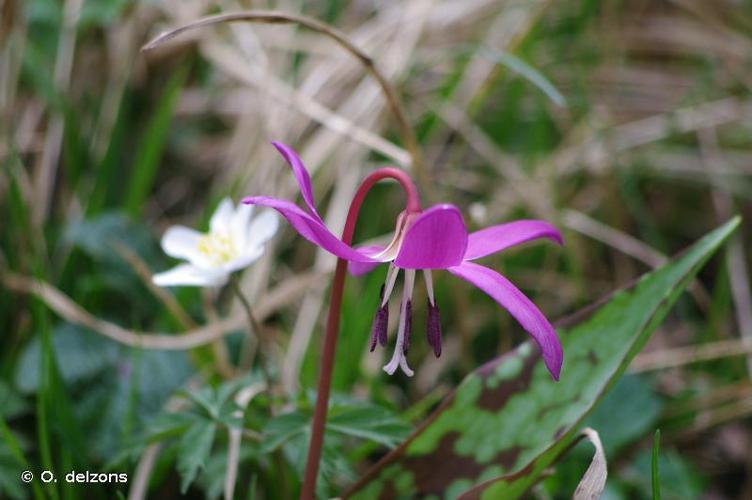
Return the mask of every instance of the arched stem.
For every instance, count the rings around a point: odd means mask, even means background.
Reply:
[[[384,75],[377,69],[374,60],[349,40],[346,34],[332,26],[312,18],[304,16],[273,11],[252,11],[222,14],[205,17],[166,32],[162,33],[142,47],[141,51],[149,51],[176,37],[185,32],[204,27],[233,22],[245,22],[269,24],[297,24],[330,38],[352,55],[363,65],[365,69],[378,83],[384,95],[389,107],[396,119],[406,148],[410,154],[412,166],[425,189],[430,190],[432,186],[429,173],[424,166],[417,138],[408,120],[402,104],[394,88]]]
[[[340,258],[337,263],[332,285],[327,324],[321,361],[316,403],[314,410],[311,434],[301,494],[301,500],[313,500],[315,496],[317,478],[322,450],[336,347],[338,336],[343,293],[348,262]],[[351,245],[356,223],[360,209],[368,191],[380,180],[390,178],[397,180],[405,190],[407,199],[406,212],[420,212],[420,203],[417,190],[409,176],[401,170],[393,168],[382,168],[372,173],[362,182],[353,199],[348,213],[342,237],[344,243]]]

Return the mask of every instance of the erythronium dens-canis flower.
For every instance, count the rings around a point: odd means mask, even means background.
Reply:
[[[509,312],[532,337],[540,348],[545,365],[553,378],[558,380],[563,359],[562,349],[555,330],[540,310],[518,289],[507,279],[495,271],[472,261],[516,245],[540,238],[546,238],[561,245],[562,239],[557,229],[547,222],[538,220],[521,220],[494,226],[469,233],[458,208],[450,204],[439,204],[421,211],[416,190],[408,191],[408,207],[398,215],[394,237],[387,246],[372,245],[355,248],[342,241],[329,231],[315,207],[310,176],[298,155],[288,146],[274,141],[275,146],[291,167],[306,206],[305,210],[290,201],[264,196],[245,197],[243,203],[274,208],[306,239],[349,263],[350,273],[357,275],[368,272],[381,263],[389,263],[380,305],[375,316],[371,333],[371,351],[378,343],[385,344],[388,319],[388,303],[399,271],[403,270],[405,274],[397,338],[393,356],[383,369],[392,375],[398,367],[409,376],[413,375],[406,358],[412,320],[412,294],[417,271],[422,271],[427,289],[428,303],[427,338],[436,356],[441,354],[441,327],[432,282],[432,271],[442,269],[471,283],[483,291]]]

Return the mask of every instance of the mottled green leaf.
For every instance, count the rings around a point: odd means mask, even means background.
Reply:
[[[356,498],[392,498],[437,495],[448,498],[519,498],[574,440],[585,417],[623,371],[701,267],[740,223],[739,218],[735,218],[706,236],[679,257],[641,279],[631,288],[617,292],[604,304],[573,319],[574,326],[559,329],[565,356],[560,382],[552,381],[533,346],[527,342],[510,353],[487,363],[468,376],[456,390],[412,436],[367,473],[345,496]]]

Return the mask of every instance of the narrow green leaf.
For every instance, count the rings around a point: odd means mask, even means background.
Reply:
[[[122,188],[121,179],[118,174],[125,148],[125,140],[129,132],[129,128],[132,111],[132,96],[129,89],[125,89],[122,93],[114,125],[109,135],[109,141],[104,156],[97,165],[93,183],[90,193],[85,198],[87,217],[97,214],[105,207],[115,202],[118,194]]]
[[[484,57],[506,67],[520,75],[534,85],[540,90],[554,103],[559,106],[566,106],[566,99],[546,77],[536,69],[520,58],[510,53],[496,50],[486,47],[482,47],[479,52]]]
[[[0,465],[10,463],[10,469],[7,481],[0,477],[0,492],[4,488],[12,498],[27,498],[27,492],[23,489],[19,483],[19,475],[20,465],[25,470],[32,470],[24,454],[18,441],[8,426],[4,418],[0,416],[0,436],[2,439],[0,449]],[[38,481],[32,481],[31,485],[35,500],[43,500],[45,496]],[[10,457],[3,457],[4,453]],[[19,494],[14,497],[14,492]]]
[[[371,470],[344,495],[354,498],[375,498],[387,491],[392,496],[417,496],[440,495],[448,497],[508,499],[520,497],[538,480],[540,476],[574,440],[584,419],[624,370],[702,266],[737,227],[741,220],[737,217],[710,233],[679,257],[639,280],[634,287],[616,293],[603,305],[578,317],[576,325],[559,329],[565,356],[564,366],[558,383],[551,380],[531,343],[525,343],[515,350],[484,365],[468,376],[421,428]]]
[[[187,75],[187,65],[175,72],[168,82],[163,95],[158,104],[154,114],[146,129],[133,165],[130,184],[127,189],[124,204],[127,213],[132,216],[136,216],[140,214],[144,202],[152,188],[168,133],[171,119],[176,101]]]
[[[652,473],[652,486],[653,500],[660,500],[661,496],[660,489],[660,482],[658,461],[660,442],[660,429],[657,429],[654,435],[652,454],[652,465],[651,469]]]
[[[206,420],[198,420],[191,426],[181,438],[178,445],[177,469],[181,477],[181,484],[180,488],[181,494],[185,494],[189,487],[193,482],[200,470],[206,466],[214,439],[216,430],[214,422]]]
[[[256,492],[258,477],[256,473],[252,474],[251,479],[249,486],[248,493],[248,500],[255,500],[256,496]]]
[[[35,300],[33,309],[41,330],[41,355],[39,359],[40,385],[36,400],[37,428],[37,435],[42,465],[47,470],[54,470],[52,447],[52,434],[50,429],[51,401],[55,388],[54,379],[55,371],[54,358],[48,314],[43,305]],[[54,499],[59,499],[59,492],[54,483],[47,483],[46,489],[49,496]]]

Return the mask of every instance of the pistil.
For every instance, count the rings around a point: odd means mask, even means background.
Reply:
[[[406,269],[404,286],[401,307],[398,333],[393,356],[389,363],[383,367],[384,371],[391,375],[395,372],[398,367],[408,376],[413,376],[414,372],[409,366],[405,355],[406,329],[408,321],[408,309],[414,286],[415,274],[415,270]]]

